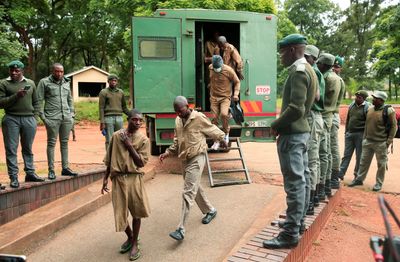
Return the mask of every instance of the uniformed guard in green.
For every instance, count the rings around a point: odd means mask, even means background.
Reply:
[[[340,79],[332,70],[335,58],[332,54],[324,53],[320,55],[316,65],[323,74],[325,81],[324,111],[322,113],[324,124],[324,135],[321,142],[322,145],[320,149],[320,184],[318,188],[318,195],[320,200],[324,200],[326,194],[329,198],[331,195],[330,178],[331,180],[331,162],[332,160],[330,134],[333,123],[333,115],[336,110],[341,87]]]
[[[304,215],[308,207],[309,175],[308,164],[307,145],[310,135],[310,127],[307,120],[307,117],[315,100],[315,95],[318,88],[318,80],[313,68],[309,65],[304,57],[305,47],[307,43],[305,37],[299,34],[293,34],[285,37],[279,43],[279,50],[282,64],[288,68],[288,74],[283,91],[282,107],[280,117],[271,123],[271,131],[273,136],[278,136],[277,142],[277,146],[281,169],[284,181],[284,188],[287,195],[286,200],[287,206],[286,215],[286,219],[283,225],[283,231],[279,233],[277,237],[263,242],[263,246],[267,248],[286,248],[298,245],[298,238],[301,226],[304,221]]]
[[[19,188],[18,175],[19,169],[17,159],[17,152],[19,141],[21,139],[22,153],[24,161],[24,170],[26,174],[25,179],[26,182],[41,182],[45,180],[35,174],[34,162],[32,150],[33,141],[36,133],[37,123],[36,117],[39,111],[39,102],[37,98],[35,83],[32,80],[25,78],[23,74],[24,64],[17,60],[9,63],[9,77],[5,79],[0,80],[0,108],[5,109],[5,115],[2,120],[2,129],[5,149],[6,153],[7,171],[10,178],[10,186],[14,188]]]
[[[108,81],[109,87],[102,90],[99,94],[99,103],[100,125],[100,129],[105,136],[106,140],[105,144],[107,150],[109,142],[111,138],[113,133],[121,129],[123,125],[122,113],[129,114],[129,111],[126,104],[123,91],[117,87],[118,83],[118,77],[115,75],[108,75]]]
[[[322,74],[317,67],[316,62],[319,56],[319,50],[316,46],[312,45],[307,45],[305,49],[305,57],[307,61],[313,68],[317,76],[319,85],[319,89],[317,90],[315,100],[307,117],[309,125],[311,130],[310,135],[310,139],[308,145],[308,165],[310,172],[310,195],[309,204],[307,212],[307,215],[314,215],[314,206],[319,205],[319,200],[315,193],[319,183],[320,175],[320,163],[319,152],[321,137],[323,135],[324,125],[323,119],[321,114],[323,110],[324,106],[323,102],[325,93],[325,82]]]
[[[343,80],[340,76],[341,71],[344,63],[344,59],[336,55],[334,65],[332,69],[335,74],[339,77],[340,81],[340,90],[337,103],[336,104],[336,109],[333,115],[333,121],[330,135],[331,147],[331,153],[332,157],[331,166],[330,171],[331,169],[331,176],[330,185],[332,189],[338,189],[340,185],[339,180],[340,158],[338,132],[340,125],[341,119],[340,121],[339,109],[340,105],[345,93],[345,84]]]
[[[387,94],[382,91],[375,91],[373,95],[372,94],[373,100],[372,102],[373,106],[369,107],[367,115],[363,141],[362,144],[362,149],[360,165],[356,178],[349,184],[349,187],[360,185],[362,185],[367,175],[372,159],[375,153],[378,168],[376,175],[376,183],[373,188],[373,191],[381,191],[387,167],[387,156],[388,148],[392,143],[397,130],[397,123],[395,110],[391,107],[387,107],[387,119],[385,122],[383,113],[385,106],[384,102],[387,98]]]
[[[347,170],[353,154],[355,149],[356,155],[356,162],[354,170],[354,178],[356,178],[359,167],[361,158],[362,146],[363,134],[364,134],[367,111],[370,105],[370,104],[366,99],[368,96],[368,92],[364,90],[360,90],[355,93],[355,99],[349,106],[346,120],[345,129],[345,147],[343,157],[341,161],[338,177],[343,180]]]
[[[60,147],[62,162],[62,170],[61,175],[66,176],[77,176],[78,174],[69,168],[68,155],[68,144],[69,136],[73,123],[74,108],[69,79],[64,77],[64,68],[62,64],[56,63],[52,65],[52,73],[51,75],[40,80],[38,86],[38,97],[41,105],[40,116],[46,128],[47,134],[47,148],[48,170],[48,178],[52,180],[56,179],[54,168],[54,152],[58,135],[60,142]]]

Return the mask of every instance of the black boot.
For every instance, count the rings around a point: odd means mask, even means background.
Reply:
[[[316,187],[316,189],[314,193],[314,199],[313,201],[314,207],[318,207],[319,205],[319,199],[318,195],[319,189],[319,184],[317,184]]]
[[[312,190],[310,192],[310,199],[307,211],[306,210],[306,215],[314,215],[314,198],[315,192],[316,191]]]
[[[325,192],[325,184],[321,183],[320,182],[319,187],[318,197],[320,201],[324,201],[326,197]]]
[[[331,180],[327,180],[325,184],[325,194],[328,198],[332,197],[331,184]]]
[[[340,173],[336,170],[332,170],[332,174],[330,186],[331,186],[331,189],[339,189],[340,187],[340,183],[338,173]]]

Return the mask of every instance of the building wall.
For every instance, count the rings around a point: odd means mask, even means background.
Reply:
[[[81,82],[96,82],[107,83],[107,75],[100,72],[94,69],[90,69],[88,70],[80,73],[73,76],[72,79],[72,90],[74,102],[80,100],[78,87],[78,83]]]

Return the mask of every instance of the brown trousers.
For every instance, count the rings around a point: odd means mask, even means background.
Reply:
[[[225,133],[225,134],[229,134],[230,129],[229,124],[229,110],[231,101],[230,98],[224,97],[210,97],[210,101],[211,113],[215,116],[213,120],[212,119],[212,123],[218,126],[219,122],[219,118],[221,118],[222,122],[222,131],[226,132]]]
[[[202,213],[205,214],[213,210],[213,206],[210,203],[206,196],[204,191],[201,186],[201,177],[205,164],[206,160],[204,152],[190,159],[183,162],[183,169],[184,187],[182,195],[183,197],[181,218],[178,227],[184,230],[184,226],[188,217],[191,206],[196,202]]]

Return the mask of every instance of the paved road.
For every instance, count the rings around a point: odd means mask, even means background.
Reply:
[[[268,203],[274,202],[281,206],[284,199],[281,193],[282,188],[263,184],[240,185],[225,187],[209,188],[207,179],[203,176],[203,182],[208,196],[219,212],[215,220],[208,225],[201,224],[202,214],[196,206],[192,210],[187,227],[187,233],[183,242],[179,243],[168,236],[169,232],[175,229],[178,222],[181,203],[181,197],[182,177],[177,175],[158,174],[155,179],[147,183],[147,189],[152,209],[151,217],[143,220],[141,234],[141,247],[143,255],[140,261],[221,261],[251,226],[253,222]],[[115,233],[112,211],[112,205],[108,204],[74,223],[58,233],[48,241],[36,249],[34,253],[28,256],[29,261],[120,261],[127,261],[129,256],[118,254],[119,246],[125,241],[125,233]],[[277,211],[271,209],[270,217],[276,216]]]

